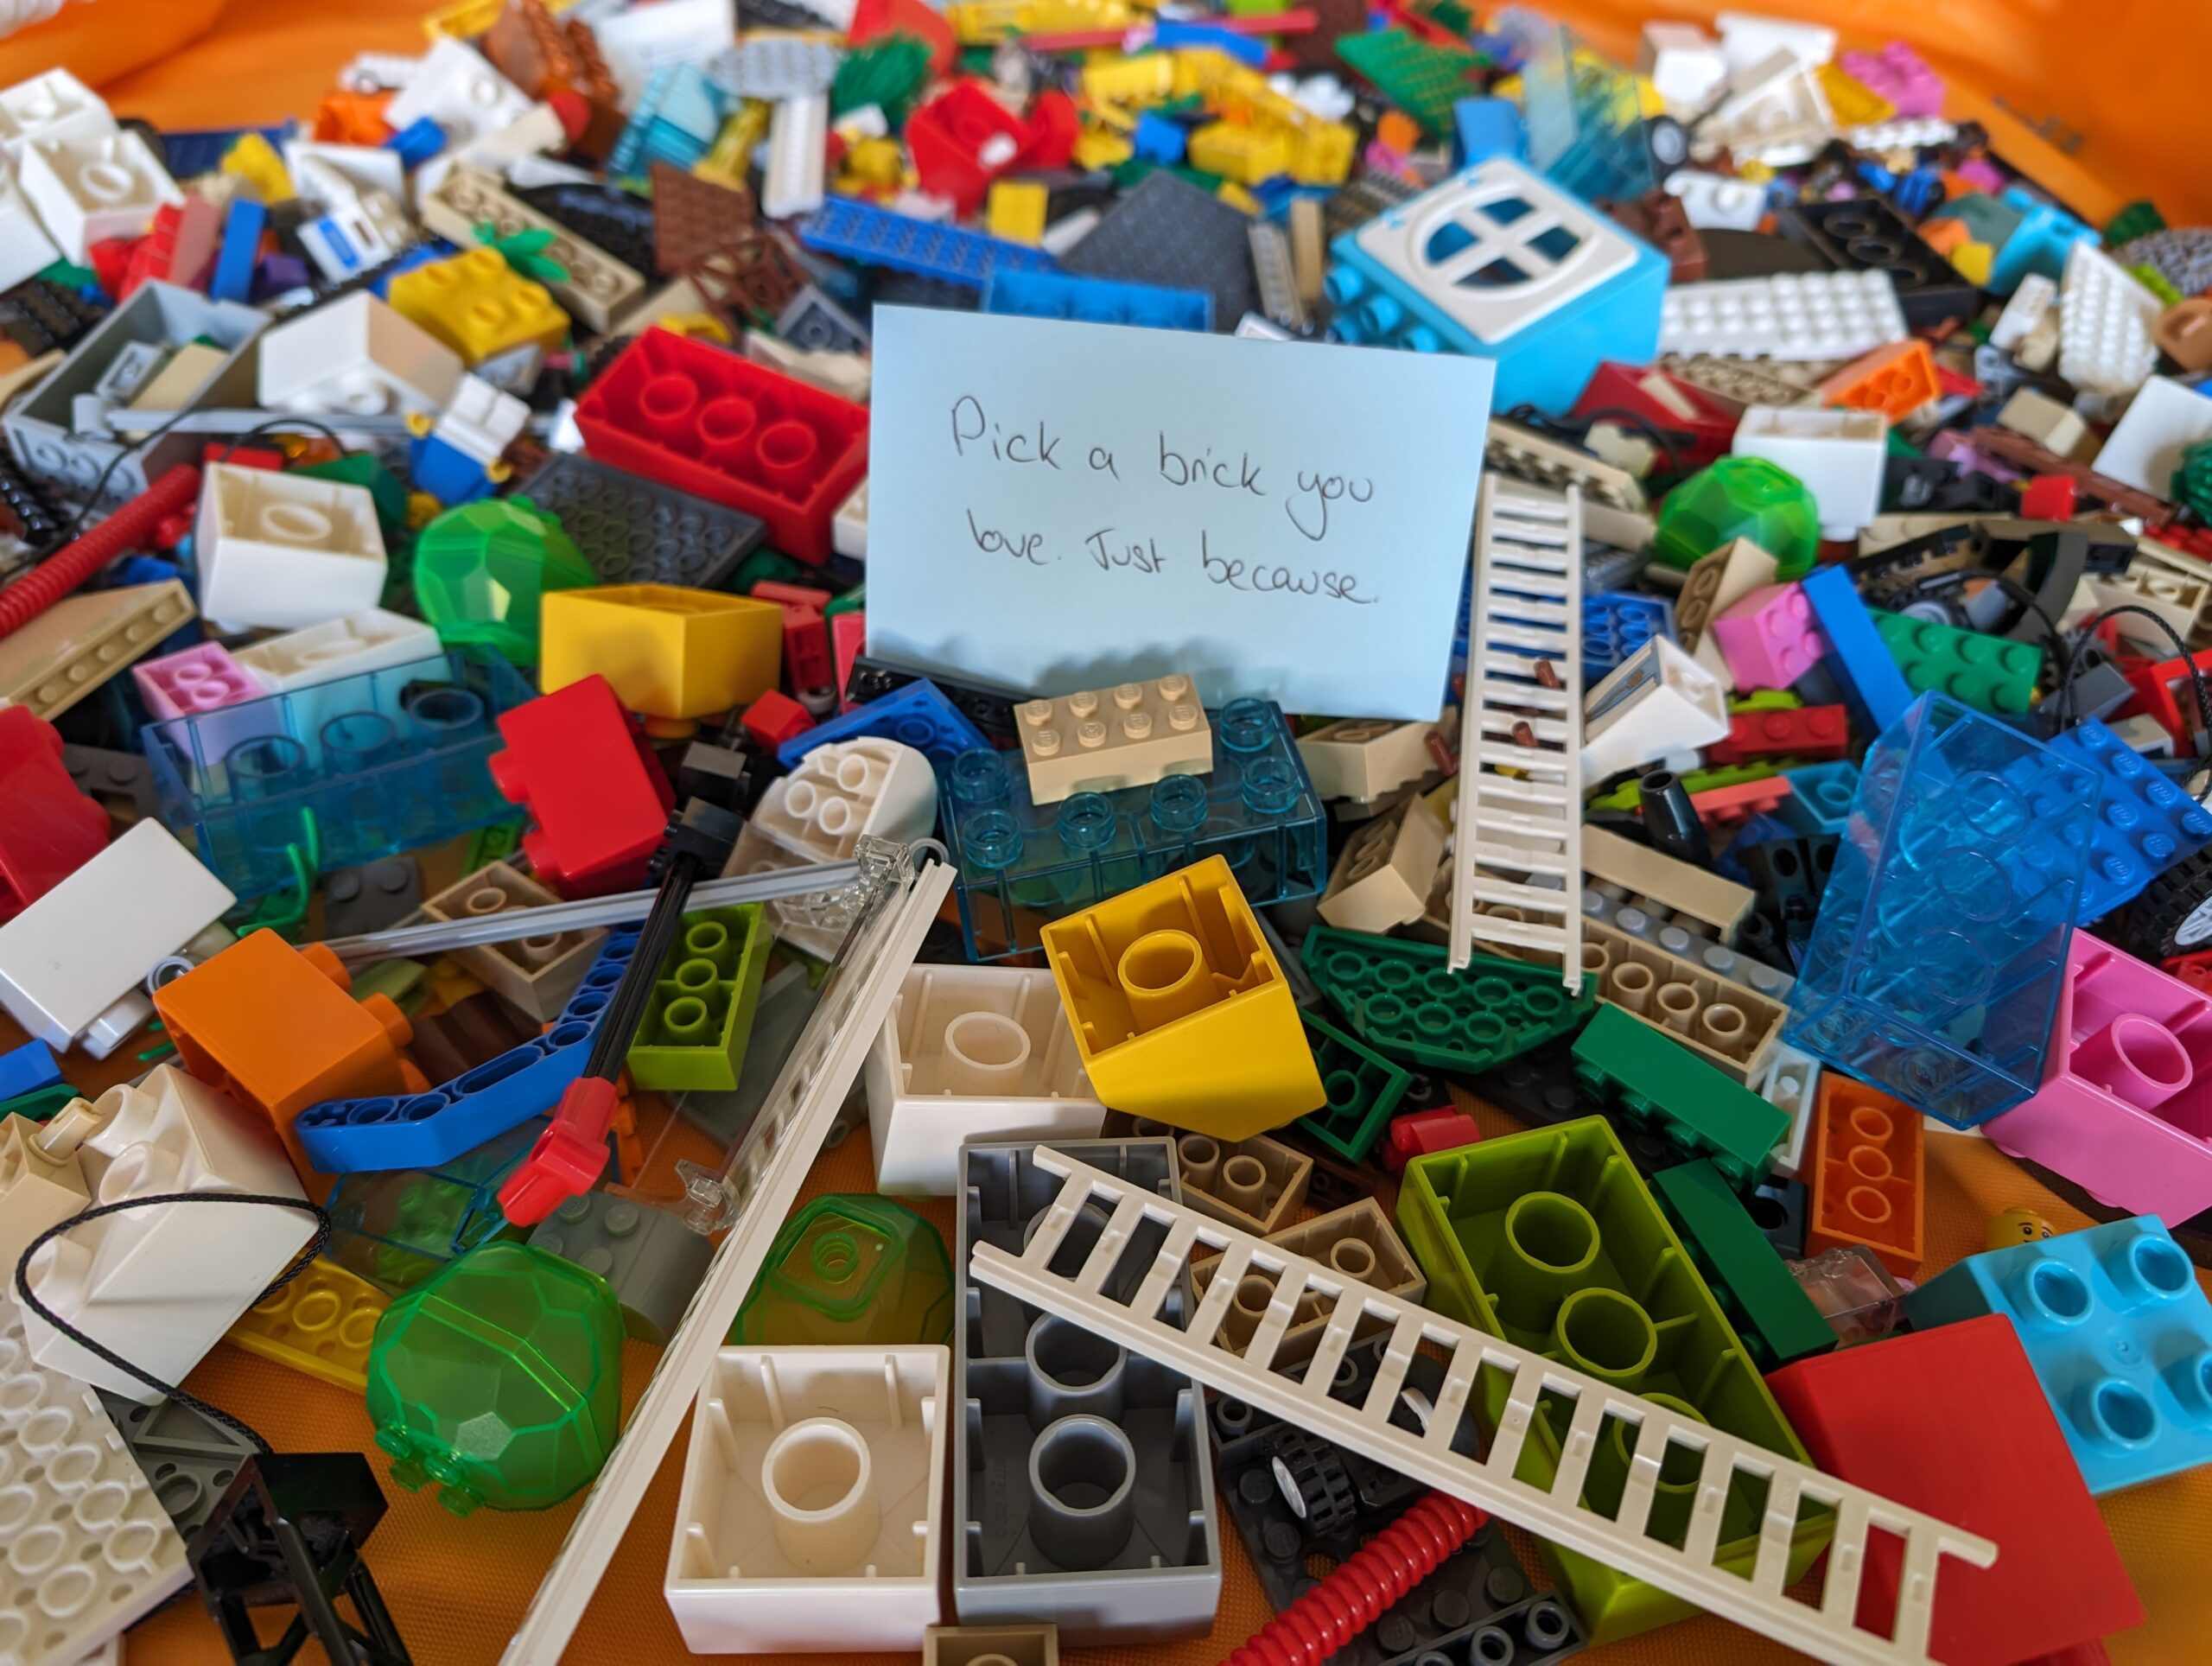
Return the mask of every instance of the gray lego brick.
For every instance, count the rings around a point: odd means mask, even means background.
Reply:
[[[251,1441],[186,1405],[165,1399],[150,1405],[137,1404],[105,1389],[97,1389],[99,1399],[180,1534],[188,1540],[209,1519],[245,1459],[256,1455]]]
[[[1060,258],[1063,270],[1075,274],[1185,289],[1203,289],[1213,296],[1215,330],[1231,333],[1247,313],[1260,310],[1259,289],[1247,229],[1250,222],[1243,212],[1172,174],[1162,171],[1151,174],[1106,213],[1096,228]]]
[[[120,818],[126,822],[153,817],[158,814],[158,801],[150,769],[143,754],[65,744],[62,760],[73,781],[85,794],[112,807],[115,801],[127,800],[133,807],[131,815]]]
[[[327,938],[365,935],[389,929],[406,920],[424,900],[420,868],[412,856],[397,855],[325,874],[321,884],[325,906],[324,934]]]
[[[598,1274],[612,1286],[620,1301],[627,1335],[655,1345],[664,1345],[703,1277],[714,1248],[710,1241],[668,1212],[599,1191],[569,1199],[530,1234],[527,1243]]]
[[[557,518],[604,584],[657,583],[703,588],[716,588],[762,540],[766,528],[758,518],[582,456],[565,455],[555,458],[524,483],[517,494]]]

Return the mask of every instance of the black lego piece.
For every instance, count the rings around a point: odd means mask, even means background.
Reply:
[[[1383,1662],[1382,1666],[1551,1666],[1582,1651],[1586,1641],[1572,1611],[1554,1596],[1541,1595],[1524,1599],[1478,1624],[1440,1637],[1421,1649]]]
[[[576,455],[562,455],[531,476],[519,493],[542,512],[555,516],[605,585],[649,582],[709,589],[718,588],[765,537],[765,525],[754,517]]]
[[[1108,212],[1092,231],[1061,256],[1061,267],[1069,273],[1210,293],[1214,300],[1214,330],[1232,333],[1247,313],[1259,309],[1259,296],[1244,213],[1173,174],[1160,170],[1148,175]]]
[[[2004,484],[1980,472],[1967,473],[1944,459],[1923,455],[1892,455],[1885,458],[1881,503],[1885,513],[1954,512],[1996,515],[2006,513],[2018,506],[2017,494],[2009,496]]]
[[[928,308],[944,310],[977,311],[981,303],[981,291],[976,288],[919,274],[886,270],[875,275],[868,296],[870,305],[893,305]]]
[[[575,181],[524,188],[514,193],[521,200],[641,275],[652,278],[663,276],[654,263],[654,219],[652,202],[613,185]]]
[[[11,458],[0,455],[0,507],[18,524],[16,536],[34,550],[42,550],[53,544],[67,524],[42,485],[18,470]]]
[[[1808,246],[1758,232],[1712,228],[1700,230],[1700,236],[1707,252],[1707,281],[1776,276],[1791,273],[1815,273],[1828,270],[1819,253]]]
[[[1013,708],[1022,696],[962,683],[935,671],[926,674],[953,706],[993,741],[1012,746],[1017,735]],[[869,703],[921,678],[924,674],[892,666],[863,654],[854,658],[844,694],[850,704]]]
[[[106,315],[106,309],[73,290],[42,277],[33,277],[0,296],[0,330],[34,359],[49,352],[71,350]]]
[[[143,754],[66,743],[63,749],[63,763],[79,790],[107,807],[112,818],[126,825],[158,816],[158,798],[148,762]],[[130,812],[118,816],[118,800],[128,802]]]
[[[239,1666],[286,1666],[314,1637],[330,1660],[356,1666],[411,1666],[411,1660],[359,1551],[387,1507],[367,1459],[357,1452],[257,1455],[245,1459],[209,1520],[187,1542],[187,1557],[201,1595]],[[289,1610],[289,1624],[275,1643],[261,1642],[253,1610]],[[342,1595],[357,1618],[349,1622],[335,1606]]]
[[[329,873],[320,881],[325,905],[325,934],[332,938],[371,934],[397,926],[420,906],[424,896],[419,864],[410,855],[394,855]]]
[[[1853,272],[1883,270],[1891,275],[1906,321],[1913,329],[1929,329],[1972,318],[1980,307],[1980,291],[1924,241],[1892,206],[1880,197],[1865,196],[1830,201],[1785,204],[1778,220],[1783,235],[1813,249],[1834,270]]]
[[[1612,1127],[1631,1163],[1643,1178],[1690,1160],[1690,1155],[1656,1133],[1637,1128],[1611,1108],[1596,1105],[1585,1096],[1576,1078],[1572,1051],[1573,1037],[1555,1040],[1470,1078],[1469,1086],[1478,1096],[1535,1127],[1548,1127],[1590,1116],[1601,1116]]]
[[[1797,1260],[1804,1257],[1808,1211],[1808,1195],[1805,1185],[1799,1180],[1772,1178],[1758,1186],[1747,1204],[1748,1211],[1770,1245],[1786,1260]]]
[[[675,778],[679,804],[699,798],[740,816],[749,816],[776,773],[773,760],[744,749],[696,740],[689,742],[678,762]]]

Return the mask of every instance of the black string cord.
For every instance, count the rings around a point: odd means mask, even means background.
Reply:
[[[274,1448],[257,1431],[237,1418],[147,1371],[84,1332],[48,1307],[29,1286],[29,1265],[41,1248],[82,1225],[128,1211],[167,1205],[238,1205],[276,1206],[312,1214],[316,1224],[313,1237],[290,1266],[256,1299],[257,1303],[288,1286],[310,1266],[327,1241],[333,1225],[324,1208],[304,1199],[273,1194],[208,1192],[170,1192],[128,1199],[90,1207],[40,1233],[26,1248],[15,1267],[14,1288],[16,1297],[50,1326],[111,1367],[251,1441],[263,1454],[273,1453]]]
[[[2086,628],[2093,632],[2105,621],[2122,614],[2139,615],[2151,620],[2163,632],[2176,651],[2176,656],[2184,665],[2194,692],[2203,731],[2212,734],[2212,686],[2209,686],[2206,674],[2190,651],[2184,639],[2167,619],[2149,607],[2138,604],[2122,604],[2106,609],[2088,620]]]

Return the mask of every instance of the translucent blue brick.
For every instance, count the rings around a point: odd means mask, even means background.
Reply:
[[[1870,748],[1792,1000],[1785,1041],[1956,1127],[1973,1127],[2038,1091],[2094,829],[2099,775],[2002,723],[1930,693]]]
[[[2212,1311],[2189,1258],[2155,1217],[2145,1216],[1971,1256],[1907,1294],[1906,1311],[1916,1330],[1998,1313],[2010,1317],[2091,1493],[2099,1495],[2183,1472],[2212,1459]]]
[[[500,746],[496,718],[534,696],[530,686],[497,655],[457,649],[416,662],[146,726],[142,733],[163,822],[175,832],[194,839],[200,860],[240,896],[260,896],[296,881],[290,849],[316,847],[321,871],[331,871],[439,841],[514,815],[491,779],[486,760]]]
[[[1664,598],[1621,592],[1605,592],[1584,597],[1582,637],[1585,677],[1590,679],[1614,669],[1656,635],[1676,639],[1672,603]]]
[[[1656,187],[1635,76],[1562,28],[1532,55],[1522,73],[1528,156],[1535,167],[1548,178],[1586,199],[1633,201]]]
[[[1213,296],[1205,292],[1057,273],[1001,270],[995,270],[985,287],[982,310],[986,313],[1203,332],[1212,330]]]
[[[722,98],[704,71],[694,65],[677,63],[653,73],[617,142],[610,159],[609,171],[617,177],[645,177],[654,161],[662,161],[687,172],[707,155],[718,136],[724,111]]]
[[[944,837],[958,874],[956,889],[969,956],[992,961],[1039,947],[1040,926],[1215,854],[1225,855],[1248,901],[1256,906],[1317,894],[1326,880],[1325,814],[1281,709],[1268,702],[1244,698],[1211,714],[1214,747],[1211,771],[1106,793],[1079,792],[1055,804],[1034,804],[1020,756],[980,749],[962,754],[944,774],[941,798]]]
[[[787,770],[819,746],[867,736],[891,739],[919,751],[941,767],[968,751],[989,748],[987,736],[927,678],[919,678],[889,693],[826,720],[783,744],[778,750],[778,760]]]
[[[566,1088],[582,1076],[592,1035],[637,947],[637,932],[610,935],[553,1024],[543,1033],[421,1095],[322,1102],[302,1110],[294,1122],[305,1154],[319,1172],[333,1174],[435,1167],[463,1155],[518,1125],[552,1112]]]
[[[448,1163],[431,1169],[367,1172],[342,1176],[326,1201],[333,1228],[325,1254],[329,1259],[395,1294],[405,1293],[471,1249],[504,1230],[508,1224],[497,1199],[497,1191],[535,1144],[550,1122],[542,1116],[524,1122]]]
[[[1847,760],[1840,760],[1802,766],[1781,772],[1792,785],[1795,792],[1777,806],[1776,813],[1794,830],[1803,835],[1842,834],[1861,778],[1859,766]]]
[[[2054,741],[2050,749],[2099,773],[2101,792],[2091,856],[2085,874],[2076,923],[2088,924],[2132,900],[2158,874],[2212,841],[2212,816],[2157,767],[2117,738],[2098,720],[2089,717]]]
[[[851,199],[833,196],[799,230],[800,239],[809,247],[842,258],[976,289],[983,288],[995,270],[1052,271],[1056,263],[1042,251],[963,228],[922,220]]]

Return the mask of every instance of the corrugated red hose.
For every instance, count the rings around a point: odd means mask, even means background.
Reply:
[[[197,467],[181,464],[96,527],[43,561],[27,576],[0,592],[0,638],[12,633],[88,580],[102,568],[130,550],[150,541],[159,523],[192,505],[199,492],[202,475]]]

